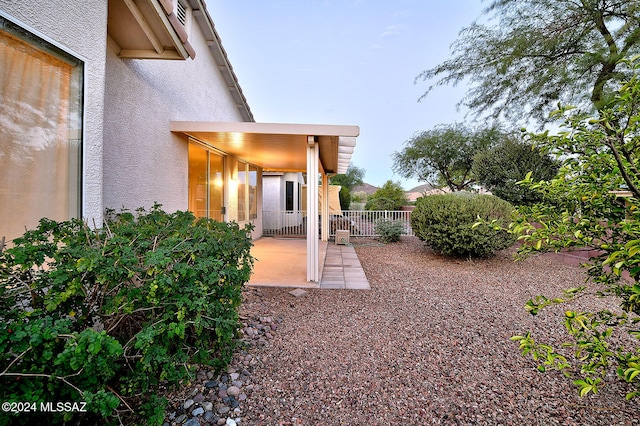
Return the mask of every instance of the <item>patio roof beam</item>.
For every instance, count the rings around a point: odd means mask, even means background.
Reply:
[[[312,135],[318,144],[320,166],[325,173],[345,173],[348,167],[348,156],[338,154],[351,154],[360,128],[356,126],[241,122],[173,122],[171,124],[171,131],[206,143],[224,153],[238,157],[244,161],[272,171],[306,171],[306,149],[308,141],[307,136]]]

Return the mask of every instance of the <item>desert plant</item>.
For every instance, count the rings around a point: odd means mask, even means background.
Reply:
[[[351,194],[351,202],[354,203],[366,203],[367,199],[368,199],[368,195],[366,192],[362,191],[356,191]]]
[[[399,221],[395,221],[387,219],[382,219],[377,221],[374,228],[375,232],[379,237],[379,240],[385,243],[395,242],[399,241],[401,236],[406,233],[405,231],[403,222]]]
[[[496,251],[510,247],[515,241],[515,236],[503,229],[498,229],[490,223],[508,225],[513,208],[511,204],[492,195],[476,194],[463,192],[447,194],[426,196],[418,198],[415,208],[411,215],[411,225],[416,235],[435,251],[444,255],[452,256],[484,257],[493,255]],[[487,224],[473,226],[479,217],[483,218]]]
[[[138,424],[142,412],[147,424],[161,424],[164,407],[163,398],[149,399],[149,394],[156,394],[161,386],[177,385],[191,376],[194,364],[204,364],[221,369],[231,360],[239,321],[237,312],[243,285],[249,279],[253,260],[250,254],[251,241],[248,235],[251,228],[204,219],[196,220],[190,212],[164,213],[157,204],[149,211],[109,213],[102,229],[92,229],[80,220],[59,222],[43,219],[37,229],[28,231],[0,254],[0,399],[7,402],[18,401],[38,404],[48,401],[86,402],[86,413],[48,413],[47,422],[75,424],[116,422],[116,416]],[[0,424],[33,424],[34,416],[22,415],[0,417]]]

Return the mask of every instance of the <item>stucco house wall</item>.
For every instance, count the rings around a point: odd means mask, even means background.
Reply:
[[[194,21],[190,23],[189,39],[196,52],[196,58],[183,61],[173,61],[138,59],[120,59],[110,47],[107,51],[107,69],[105,83],[105,138],[104,161],[106,171],[104,181],[105,192],[104,199],[106,208],[126,208],[148,207],[159,201],[167,211],[186,209],[188,204],[188,141],[169,132],[171,120],[210,121],[243,121],[216,64],[211,56],[201,31]],[[230,190],[228,198],[229,206],[235,204]]]
[[[82,215],[91,223],[101,224],[103,211],[103,141],[104,83],[106,64],[105,58],[107,25],[107,3],[103,0],[47,0],[45,14],[41,0],[0,0],[0,10],[11,20],[26,26],[35,33],[84,61],[85,78],[83,141],[83,201]]]
[[[285,181],[291,181],[295,183],[294,192],[294,206],[298,206],[302,207],[303,201],[298,199],[298,195],[297,184],[305,185],[302,173],[286,172],[272,172],[263,174],[263,207],[264,211],[284,211],[286,207],[285,202],[286,196],[285,192],[286,190]]]
[[[274,211],[283,210],[283,193],[284,195],[283,173],[278,173],[272,172],[263,174],[263,207],[265,211]]]
[[[302,173],[290,172],[270,172],[263,174],[262,180],[262,187],[263,193],[262,200],[262,204],[264,212],[264,229],[277,230],[289,226],[297,226],[303,224],[303,200],[299,199],[298,184],[304,185],[304,179]],[[294,206],[300,206],[294,212],[285,212],[286,206],[286,181],[290,181],[294,182]]]
[[[217,121],[230,122],[245,121],[205,38],[205,33],[189,11],[187,25],[188,40],[197,55],[186,60],[122,59],[117,54],[116,48],[107,35],[108,2],[103,0],[0,0],[0,12],[11,20],[84,61],[83,177],[82,217],[100,226],[105,208],[134,210],[140,207],[148,208],[157,202],[167,211],[188,210],[188,137],[170,132],[171,121]],[[228,155],[225,160],[225,194],[226,220],[237,220],[237,158]],[[258,169],[258,218],[251,221],[255,224],[254,237],[261,237],[262,209],[261,171]]]

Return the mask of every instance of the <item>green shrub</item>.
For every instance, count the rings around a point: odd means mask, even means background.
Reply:
[[[349,188],[345,187],[342,187],[339,192],[339,198],[340,206],[342,210],[349,210],[352,198],[351,192]]]
[[[426,196],[419,198],[416,202],[416,206],[411,215],[411,225],[415,234],[436,252],[449,256],[485,257],[494,254],[496,251],[510,247],[515,241],[515,236],[494,226],[486,224],[472,227],[479,217],[490,223],[495,220],[495,224],[506,228],[509,224],[513,207],[510,203],[491,195],[460,193]]]
[[[13,246],[0,253],[0,400],[41,403],[42,401],[87,401],[87,413],[46,414],[48,422],[74,424],[117,423],[116,412],[131,423],[143,422],[135,414],[144,413],[145,423],[161,424],[165,401],[157,397],[150,408],[150,395],[157,394],[161,386],[171,386],[191,377],[194,364],[204,364],[221,369],[231,360],[239,322],[237,310],[243,285],[249,279],[253,262],[250,252],[249,226],[241,230],[236,223],[223,223],[205,219],[196,220],[189,212],[164,213],[157,204],[149,211],[109,213],[102,229],[91,229],[79,220],[60,222],[42,219],[38,228],[13,241]],[[23,414],[0,418],[0,424],[33,424],[33,417]]]
[[[403,222],[399,221],[395,221],[387,219],[380,219],[375,225],[375,232],[379,237],[380,240],[385,243],[396,242],[400,240],[401,235],[405,234],[404,226]]]
[[[477,182],[481,184],[494,195],[517,206],[524,205],[530,205],[543,201],[542,193],[519,183],[531,172],[530,178],[535,181],[550,180],[557,174],[559,167],[557,162],[549,155],[544,153],[538,148],[529,144],[511,139],[507,139],[499,145],[487,151],[480,152],[474,156],[472,171],[476,177]]]
[[[397,209],[397,203],[393,199],[385,197],[378,197],[374,198],[370,198],[365,205],[365,210],[376,211],[393,211]]]
[[[365,207],[366,210],[380,211],[385,210],[391,211],[396,210],[400,210],[401,207],[407,203],[407,198],[405,193],[400,184],[392,181],[388,180],[384,185],[368,198]]]

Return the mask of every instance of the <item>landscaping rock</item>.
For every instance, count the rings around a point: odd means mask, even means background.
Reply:
[[[229,396],[237,397],[240,393],[240,389],[239,388],[235,386],[231,386],[226,391]]]
[[[251,378],[253,369],[259,365],[259,358],[254,354],[249,352],[251,348],[267,346],[267,339],[273,339],[273,333],[275,329],[276,321],[271,315],[254,315],[244,318],[241,330],[244,335],[244,343],[247,350],[242,350],[235,354],[231,362],[223,373],[219,374],[204,368],[197,371],[195,376],[196,380],[185,393],[182,402],[170,405],[165,418],[171,421],[175,425],[182,425],[187,419],[189,414],[194,417],[187,421],[193,423],[199,419],[207,424],[214,425],[226,425],[228,421],[232,422],[237,425],[242,423],[242,412],[241,403],[248,400],[248,396],[254,388]],[[230,414],[234,414],[234,417],[225,418]]]
[[[193,399],[189,399],[184,402],[183,407],[186,411],[187,410],[192,406],[194,405],[194,401]]]

